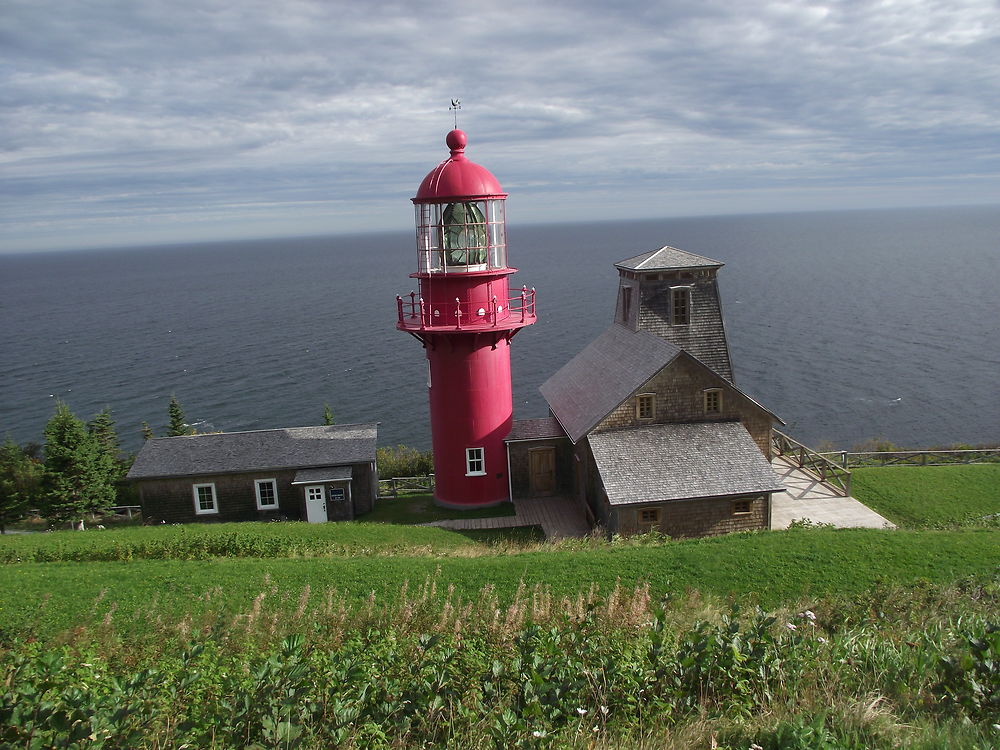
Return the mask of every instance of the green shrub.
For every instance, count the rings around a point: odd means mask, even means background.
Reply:
[[[398,477],[407,477],[426,476],[434,473],[433,460],[433,453],[429,451],[421,451],[402,445],[392,447],[379,447],[376,451],[376,463],[379,475],[383,479]]]

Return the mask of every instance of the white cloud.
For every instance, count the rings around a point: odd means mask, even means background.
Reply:
[[[460,124],[470,132],[469,156],[492,169],[508,189],[518,186],[551,207],[545,212],[526,201],[520,220],[593,218],[611,195],[633,210],[665,213],[839,207],[875,192],[883,204],[1000,200],[996,122],[1000,121],[1000,10],[994,2],[915,0],[803,2],[633,2],[617,5],[517,0],[486,9],[452,0],[425,9],[402,3],[210,1],[200,0],[66,3],[9,1],[0,38],[0,135],[3,249],[128,241],[139,224],[171,240],[256,232],[279,234],[304,225],[317,232],[400,226],[409,219],[408,200],[424,173],[443,157],[450,97],[463,98]]]

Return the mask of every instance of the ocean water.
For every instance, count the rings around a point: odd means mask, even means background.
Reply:
[[[510,262],[521,270],[511,281],[537,288],[539,323],[518,333],[511,347],[516,418],[547,414],[537,386],[611,323],[618,278],[612,263],[666,244],[723,261],[719,277],[737,384],[787,422],[786,431],[803,442],[847,448],[874,436],[912,447],[1000,440],[1000,206],[809,213],[509,227]],[[328,402],[338,422],[379,421],[381,443],[429,447],[424,357],[417,341],[395,329],[395,295],[414,290],[415,251],[412,232],[0,256],[0,436],[37,442],[58,398],[85,420],[109,405],[126,448],[137,449],[143,420],[162,432],[171,393],[177,396],[197,429],[229,431],[318,424]]]

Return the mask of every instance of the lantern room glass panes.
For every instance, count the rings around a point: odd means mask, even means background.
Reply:
[[[415,206],[418,256],[418,271],[426,273],[462,273],[489,270],[506,267],[505,221],[503,200],[480,200],[435,204],[420,204]]]

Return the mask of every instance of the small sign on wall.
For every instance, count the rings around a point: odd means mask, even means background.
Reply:
[[[341,487],[331,487],[328,488],[328,499],[332,502],[343,502],[345,499],[345,490]]]

